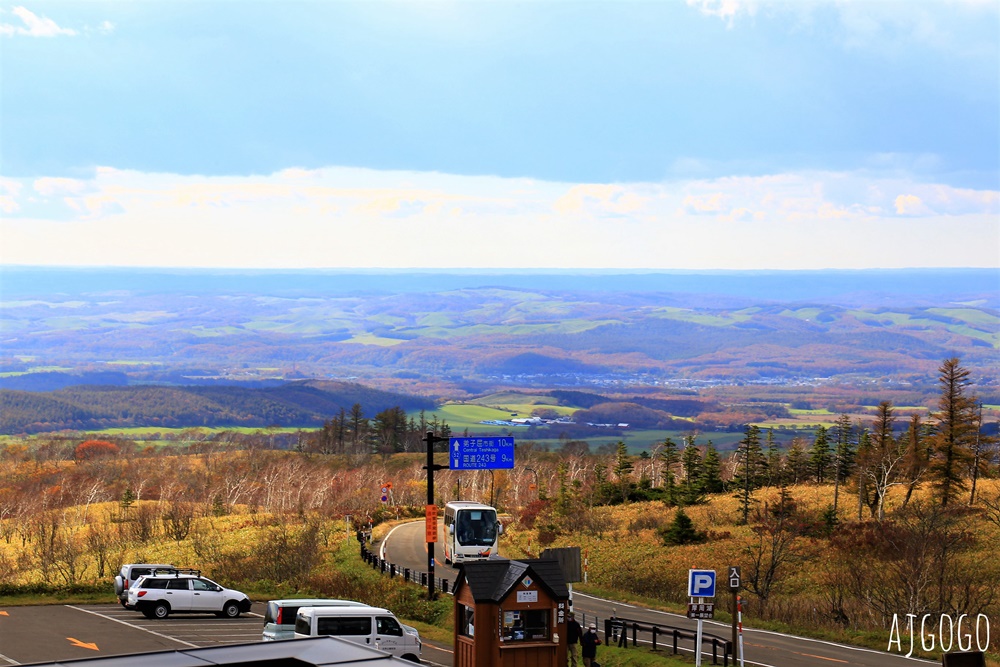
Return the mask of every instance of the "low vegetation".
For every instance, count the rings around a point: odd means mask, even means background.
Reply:
[[[949,359],[940,368],[940,395],[936,411],[897,422],[891,402],[880,401],[868,423],[838,416],[833,427],[779,449],[771,433],[748,424],[736,451],[724,456],[693,433],[678,443],[668,438],[637,457],[623,444],[594,452],[584,443],[566,440],[556,452],[521,444],[515,470],[439,473],[438,502],[460,497],[489,501],[512,517],[501,551],[511,556],[534,556],[547,546],[582,546],[588,558],[587,585],[610,595],[681,609],[688,567],[742,566],[747,623],[885,648],[894,614],[981,614],[1000,622],[1000,565],[994,546],[1000,542],[1000,501],[995,441],[981,429],[981,415],[962,366]],[[408,619],[448,626],[448,602],[427,603],[418,588],[381,578],[360,565],[352,537],[357,526],[420,515],[425,501],[424,455],[377,448],[375,440],[340,440],[332,429],[333,452],[324,450],[320,436],[292,450],[267,449],[267,438],[204,442],[188,448],[149,449],[126,439],[31,437],[5,440],[0,458],[0,595],[112,596],[111,577],[122,562],[159,561],[199,567],[208,575],[259,598],[302,594],[380,601]],[[386,502],[378,500],[387,481],[392,483]]]

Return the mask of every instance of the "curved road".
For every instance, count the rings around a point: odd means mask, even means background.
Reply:
[[[841,667],[913,667],[938,663],[867,649],[762,630],[749,629],[744,626],[745,664],[760,667],[814,667],[825,664]],[[656,623],[694,630],[697,623],[681,615],[644,608],[574,592],[573,608],[581,621],[602,623],[607,618],[620,617],[647,623]],[[399,566],[426,572],[427,554],[423,520],[398,525],[379,543],[375,544],[373,550],[378,550],[381,557]],[[443,564],[443,525],[439,523],[436,550],[436,576],[454,582],[457,577],[457,569]],[[731,627],[727,624],[704,621],[705,632],[728,638],[731,634]]]

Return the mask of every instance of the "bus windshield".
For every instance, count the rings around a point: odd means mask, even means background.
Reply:
[[[457,542],[463,546],[491,546],[495,543],[497,536],[497,519],[495,510],[465,509],[457,511],[455,531]]]

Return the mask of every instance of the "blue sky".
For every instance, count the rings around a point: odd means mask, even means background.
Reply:
[[[0,2],[0,261],[7,264],[276,267],[749,268],[842,268],[1000,265],[1000,4],[994,0],[879,2],[772,2],[740,0],[637,2],[81,2]]]

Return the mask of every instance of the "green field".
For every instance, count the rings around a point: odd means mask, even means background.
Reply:
[[[789,408],[789,413],[793,415],[806,416],[833,415],[834,413],[827,409],[799,409]]]
[[[164,436],[171,435],[179,436],[183,434],[190,434],[194,432],[205,435],[211,435],[226,432],[249,434],[268,432],[294,433],[300,430],[309,431],[317,429],[313,427],[300,428],[294,427],[265,428],[255,427],[192,427],[178,428],[156,427],[130,427],[126,428],[110,428],[97,431],[88,431],[88,433],[97,433],[130,437],[139,437],[159,434]]]
[[[40,366],[38,367],[33,367],[25,371],[18,371],[4,372],[0,373],[0,377],[12,377],[25,375],[33,373],[56,372],[69,372],[73,370],[72,368],[56,366]]]

